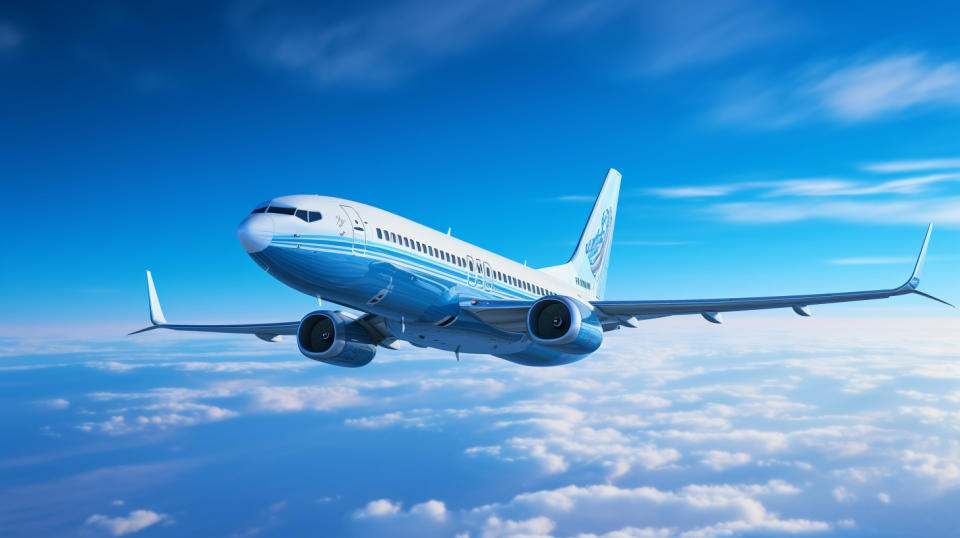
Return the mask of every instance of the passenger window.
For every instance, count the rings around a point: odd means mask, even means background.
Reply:
[[[409,243],[408,238],[404,237],[404,245],[405,247],[409,247]]]
[[[416,241],[416,248],[419,252],[421,249],[421,243],[418,241]]]
[[[473,262],[472,260],[468,260],[469,268],[470,271],[472,272],[474,269]]]
[[[397,242],[397,238],[395,233],[391,232],[390,234],[391,238],[391,241],[396,243]]]
[[[378,238],[378,239],[382,239],[383,238],[382,231],[380,228],[377,228],[376,230]]]

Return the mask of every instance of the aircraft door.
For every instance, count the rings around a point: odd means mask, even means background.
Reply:
[[[353,207],[341,204],[341,208],[346,216],[346,226],[352,228],[352,233],[353,243],[352,250],[354,254],[365,254],[366,250],[366,236],[365,223],[357,211]]]
[[[470,255],[466,256],[467,264],[467,281],[468,285],[473,286],[477,284],[476,274],[477,270],[475,267],[475,261]]]
[[[493,283],[491,267],[488,262],[483,261],[482,266],[483,286],[487,291],[491,291],[493,287]]]

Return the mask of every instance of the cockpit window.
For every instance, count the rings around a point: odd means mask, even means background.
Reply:
[[[270,206],[267,211],[268,213],[272,213],[290,215],[294,215],[295,212],[295,208]]]
[[[268,207],[264,206],[263,207],[259,207],[255,209],[251,212],[251,214],[260,213],[264,213]]]
[[[295,216],[306,222],[313,222],[318,221],[322,219],[322,214],[319,212],[303,210],[304,209],[296,209]]]

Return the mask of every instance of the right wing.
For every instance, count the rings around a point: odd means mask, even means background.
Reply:
[[[281,335],[296,335],[300,321],[288,322],[252,324],[172,324],[167,322],[163,314],[152,277],[151,271],[146,271],[149,303],[149,316],[151,325],[143,329],[128,334],[132,335],[156,329],[165,329],[181,331],[244,334],[252,334],[266,341],[277,341]]]

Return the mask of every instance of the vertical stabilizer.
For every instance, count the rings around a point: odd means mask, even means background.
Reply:
[[[614,169],[610,169],[607,174],[579,240],[576,249],[567,264],[560,266],[545,268],[545,272],[564,278],[596,298],[603,299],[605,288],[621,181],[621,174]]]

